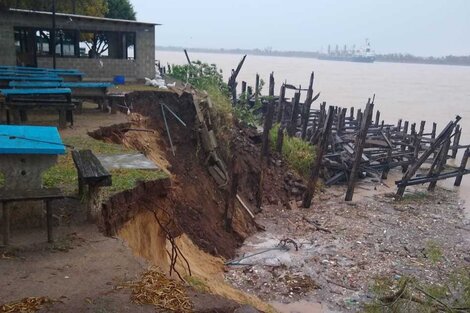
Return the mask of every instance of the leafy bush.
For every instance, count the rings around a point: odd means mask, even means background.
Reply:
[[[171,66],[171,70],[168,75],[183,82],[189,83],[198,89],[203,90],[211,89],[216,88],[223,94],[228,98],[229,96],[229,92],[228,85],[223,81],[222,70],[219,70],[215,64],[210,64],[204,63],[200,61],[193,61],[191,65],[188,64],[184,65],[175,65]]]
[[[308,178],[310,171],[312,163],[315,157],[315,151],[314,146],[298,137],[290,137],[286,135],[284,137],[282,149],[282,156],[291,167],[300,175],[305,178]],[[279,126],[277,123],[270,131],[270,138],[273,150],[277,141]]]
[[[169,76],[180,81],[189,83],[201,91],[206,91],[211,99],[218,114],[217,119],[222,117],[225,123],[221,123],[217,126],[224,127],[231,124],[230,120],[233,113],[237,119],[250,126],[256,126],[258,121],[254,113],[257,110],[261,107],[260,101],[252,108],[248,107],[247,95],[243,93],[240,97],[240,102],[233,108],[230,98],[229,87],[223,80],[222,71],[218,69],[215,64],[209,64],[198,61],[193,61],[191,65],[172,65],[170,68]],[[260,92],[264,83],[261,79],[260,84]]]

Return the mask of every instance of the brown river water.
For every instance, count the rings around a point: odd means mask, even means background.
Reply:
[[[311,71],[315,72],[315,91],[322,93],[317,103],[326,101],[328,105],[335,105],[346,107],[355,106],[356,108],[365,107],[368,98],[376,94],[375,109],[381,111],[381,117],[386,123],[395,124],[399,118],[413,122],[427,121],[426,132],[430,130],[433,121],[437,123],[439,131],[458,114],[463,118],[460,123],[462,130],[461,144],[470,144],[470,67],[456,66],[388,63],[377,62],[371,64],[320,60],[304,58],[257,56],[248,55],[237,81],[247,81],[249,85],[254,86],[255,76],[257,72],[266,83],[270,73],[274,72],[277,91],[281,82],[287,81],[289,84],[307,86]],[[226,79],[232,70],[236,67],[242,56],[230,54],[190,53],[190,59],[216,64],[222,71]],[[280,312],[327,312],[320,304],[302,302],[289,305],[275,305]],[[183,52],[156,51],[156,59],[165,64],[186,64],[186,59]],[[464,203],[470,206],[470,175],[463,179],[461,187],[456,189]],[[449,189],[454,188],[452,179],[438,183]],[[449,160],[450,164],[460,165],[461,150],[458,160]],[[470,218],[470,210],[467,206],[466,213]],[[265,85],[263,94],[268,91]]]

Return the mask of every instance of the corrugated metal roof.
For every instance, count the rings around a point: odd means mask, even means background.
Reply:
[[[136,21],[131,20],[117,19],[108,18],[91,16],[72,14],[66,13],[56,13],[56,16],[60,17],[82,19],[101,21],[107,22],[118,23],[124,23],[140,25],[155,26],[159,26],[162,24]],[[52,15],[52,12],[44,11],[38,11],[19,9],[10,8],[9,11],[12,12],[29,14],[44,15]]]

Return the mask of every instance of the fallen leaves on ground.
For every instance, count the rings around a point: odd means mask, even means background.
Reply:
[[[0,307],[0,313],[32,313],[37,311],[41,309],[44,304],[50,304],[54,302],[53,300],[47,297],[28,297],[17,301],[5,304]]]
[[[187,313],[192,312],[192,305],[186,293],[184,285],[178,282],[168,278],[156,268],[152,268],[143,273],[140,281],[125,284],[124,287],[131,288],[132,292],[131,299],[134,303],[141,304],[150,304],[162,309],[180,313]]]

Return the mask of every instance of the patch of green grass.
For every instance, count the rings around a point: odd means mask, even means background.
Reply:
[[[404,202],[415,202],[423,200],[427,198],[428,198],[429,194],[428,193],[423,191],[418,191],[420,192],[406,193],[401,199],[401,201]]]
[[[65,193],[74,193],[78,186],[77,172],[72,159],[71,152],[69,152],[65,155],[58,156],[58,161],[56,165],[48,169],[43,175],[43,182],[45,187],[49,188],[53,188],[53,187],[62,189]]]
[[[194,276],[186,276],[185,279],[189,285],[195,289],[197,291],[203,293],[208,293],[210,290],[206,283],[201,279]]]
[[[131,169],[116,169],[111,171],[112,177],[112,186],[109,187],[109,192],[114,193],[120,192],[126,190],[131,189],[136,186],[139,181],[149,181],[163,179],[169,176],[163,171]]]
[[[83,137],[84,136],[78,136],[72,137],[64,138],[64,143],[73,146],[76,150],[91,149],[95,155],[105,154],[108,155],[119,154],[124,153],[135,152],[135,150],[128,148],[123,145],[111,143],[95,139],[91,137],[87,136]]]
[[[3,187],[4,185],[5,177],[4,179],[4,175],[1,171],[0,173],[0,187]]]
[[[434,264],[440,261],[443,256],[442,250],[438,243],[434,241],[430,240],[426,243],[425,252],[425,253],[428,259]]]
[[[315,151],[314,146],[298,137],[290,137],[285,134],[283,141],[282,155],[285,160],[289,165],[293,169],[301,176],[308,179],[312,163],[315,157]],[[271,145],[273,150],[276,144],[278,135],[279,125],[276,125],[271,129],[270,134]]]
[[[65,192],[70,194],[76,192],[78,185],[77,171],[74,165],[70,150],[66,155],[59,156],[57,164],[46,171],[43,176],[43,180],[45,187],[51,188],[53,187],[60,188]],[[109,195],[111,194],[134,188],[139,181],[148,181],[166,178],[167,174],[162,171],[131,169],[117,169],[111,171],[112,177],[113,185],[105,189]],[[105,142],[88,137],[70,137],[64,139],[64,143],[74,146],[76,150],[87,149],[91,149],[95,155],[114,155],[116,154],[138,152],[122,145]]]

